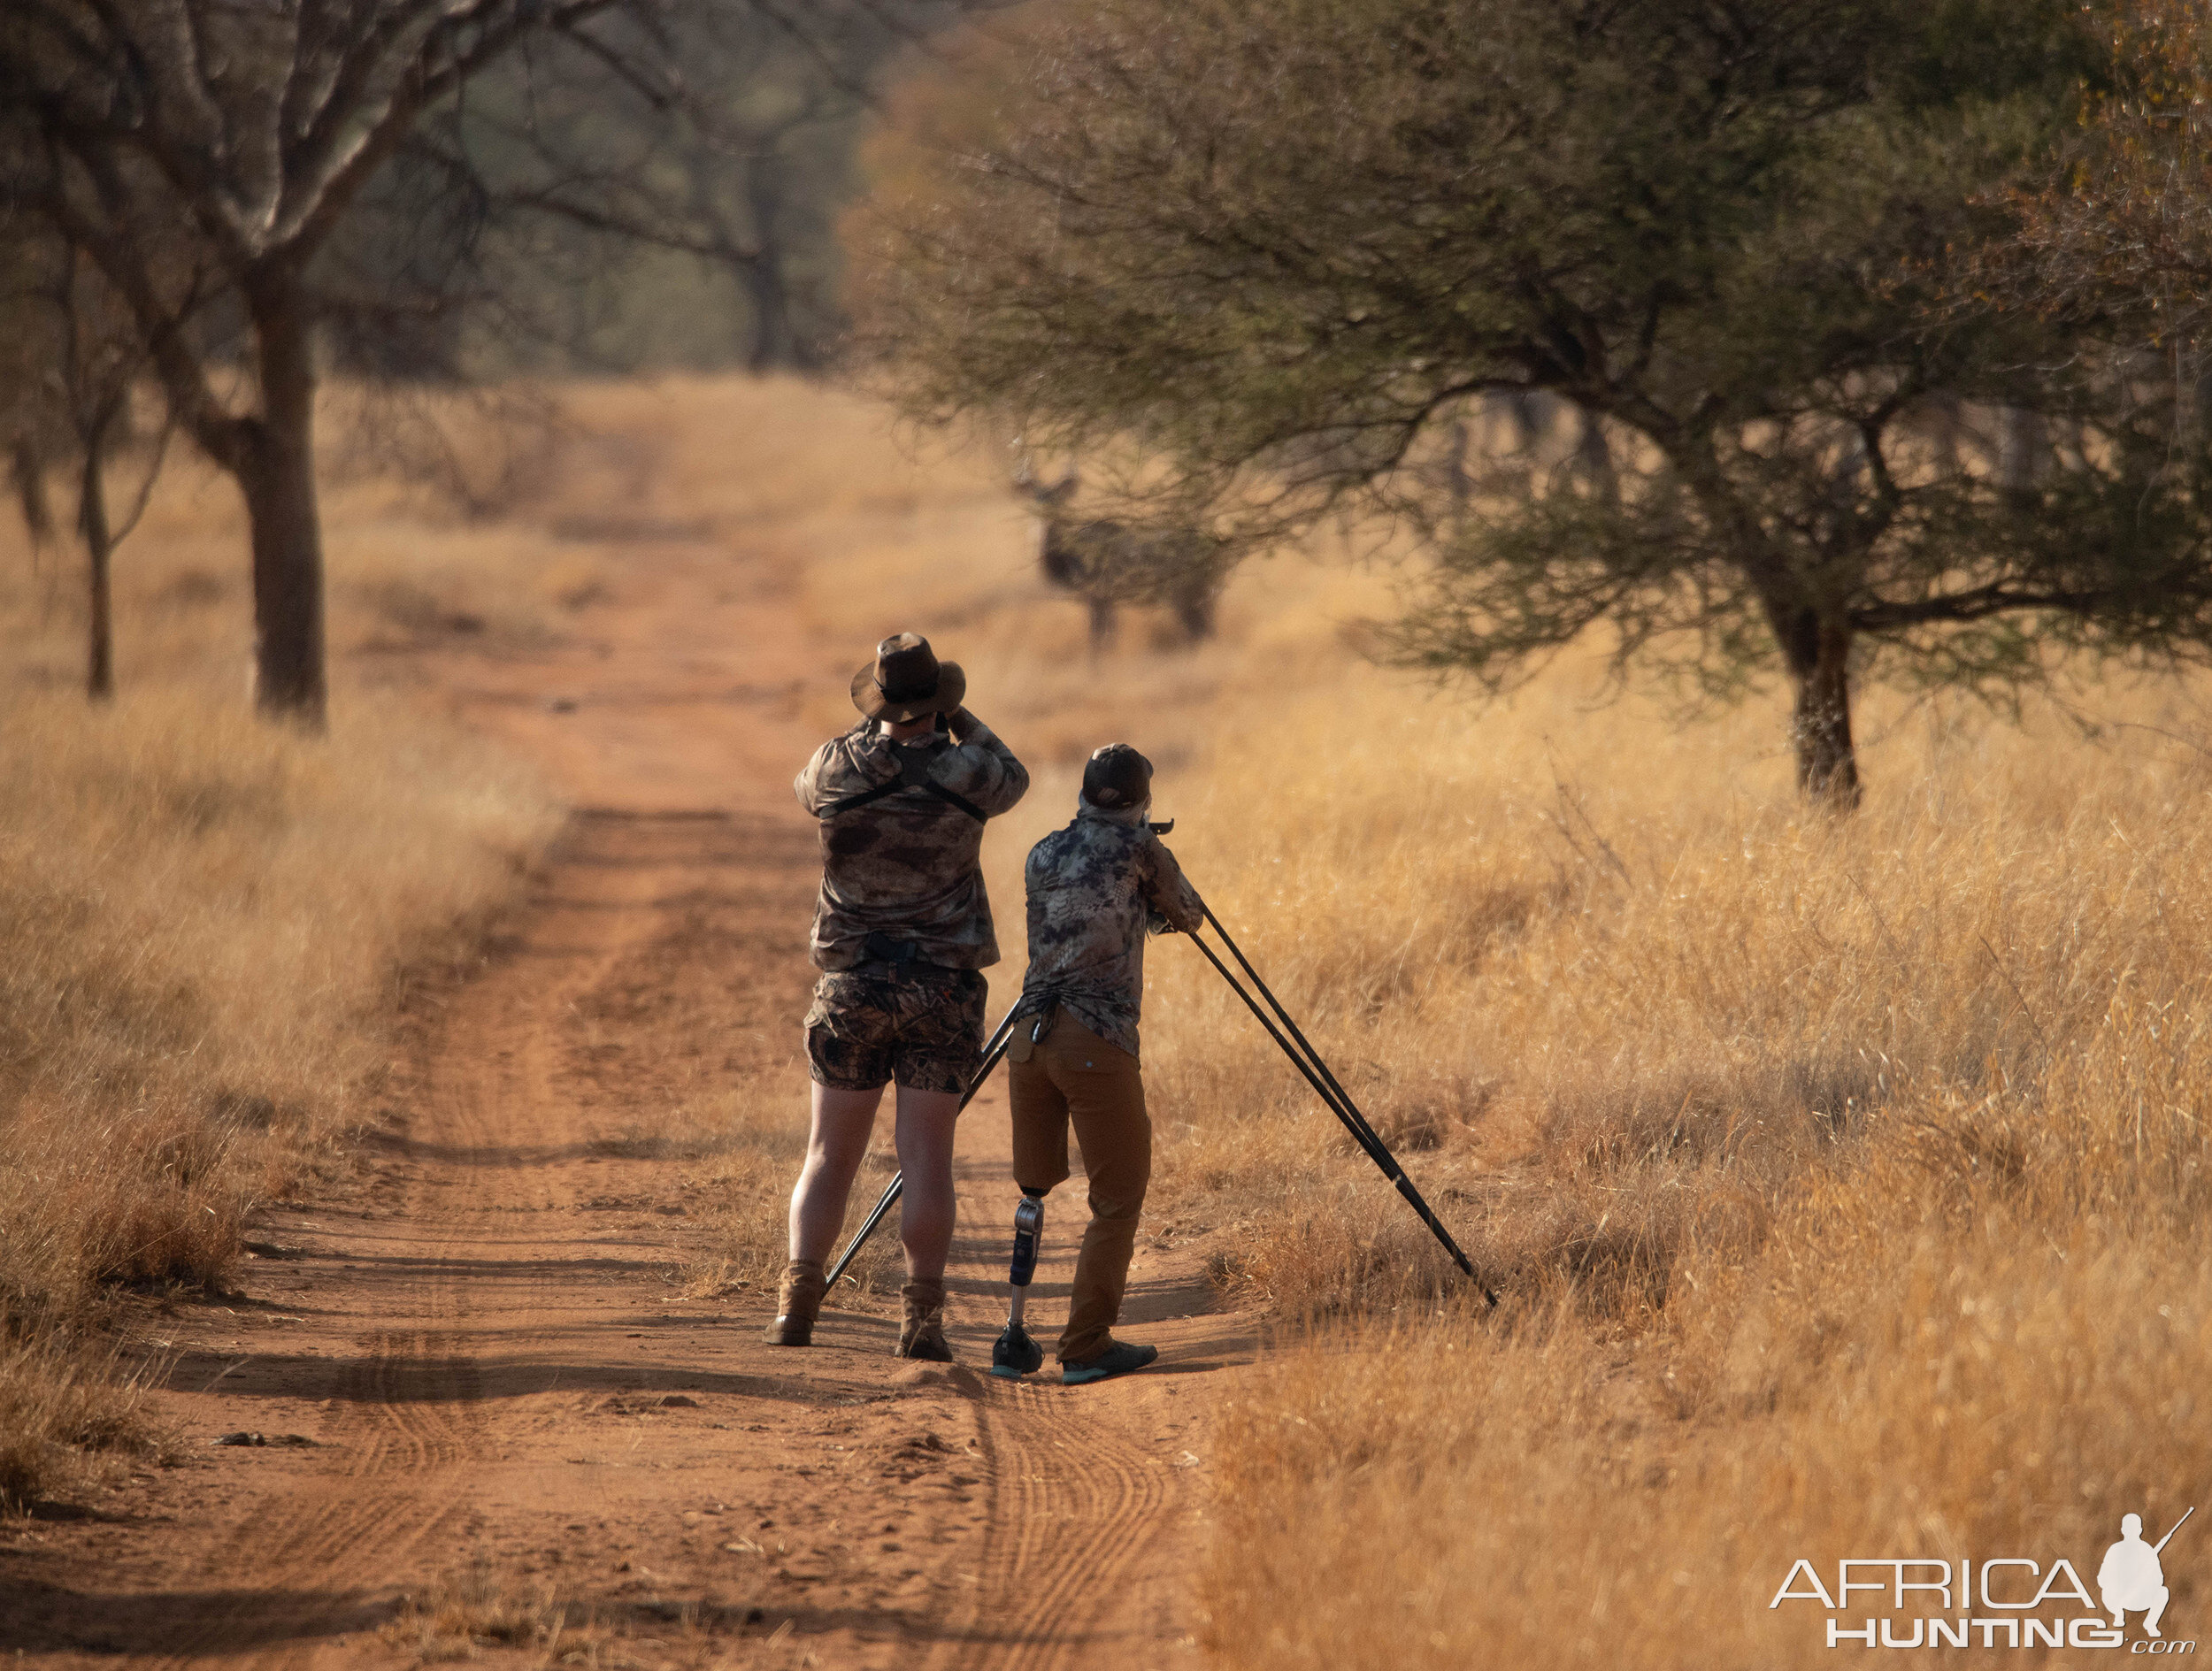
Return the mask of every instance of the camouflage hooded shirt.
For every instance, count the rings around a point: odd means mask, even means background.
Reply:
[[[1107,811],[1083,802],[1072,823],[1035,845],[1025,864],[1029,964],[1024,989],[1024,1012],[1034,1012],[1056,1000],[1100,1037],[1134,1055],[1138,1054],[1146,934],[1171,928],[1190,933],[1203,925],[1202,906],[1172,855],[1145,822],[1146,807]]]
[[[871,934],[913,947],[913,960],[948,968],[976,970],[995,964],[1000,955],[979,857],[984,823],[959,805],[910,780],[918,773],[989,817],[1017,805],[1028,786],[1028,773],[1009,748],[980,722],[971,722],[955,740],[935,735],[897,744],[871,721],[822,746],[795,782],[799,801],[819,820],[824,876],[810,945],[813,962],[825,970],[849,970],[881,956],[864,945]],[[902,763],[910,781],[862,807],[832,812],[834,803],[901,782]]]

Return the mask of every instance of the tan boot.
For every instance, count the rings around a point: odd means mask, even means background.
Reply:
[[[819,1261],[795,1261],[789,1263],[780,1285],[777,1317],[764,1330],[764,1338],[770,1344],[792,1346],[808,1346],[826,1286],[823,1264]]]
[[[900,1357],[941,1362],[951,1362],[954,1358],[943,1332],[941,1314],[945,1293],[943,1283],[911,1280],[903,1284],[904,1319],[895,1354]]]

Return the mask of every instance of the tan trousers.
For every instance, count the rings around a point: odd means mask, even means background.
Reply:
[[[1068,1321],[1057,1350],[1061,1362],[1085,1361],[1105,1349],[1122,1304],[1139,1217],[1150,1176],[1151,1135],[1138,1059],[1101,1039],[1063,1008],[1028,1060],[1010,1064],[1015,1182],[1028,1194],[1042,1195],[1069,1177],[1068,1131],[1071,1123],[1087,1171],[1090,1219],[1078,1254]]]

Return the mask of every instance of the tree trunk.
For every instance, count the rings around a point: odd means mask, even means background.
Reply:
[[[1503,412],[1511,431],[1510,451],[1526,454],[1542,440],[1549,416],[1545,405],[1546,397],[1532,391],[1509,391],[1493,396],[1494,410]]]
[[[1923,403],[1924,425],[1932,456],[1939,471],[1947,477],[1955,475],[1962,470],[1961,439],[1965,428],[1963,404],[1956,395],[1947,394],[1930,396]]]
[[[31,437],[19,434],[10,446],[10,475],[22,516],[35,552],[51,540],[53,533],[52,518],[47,498],[43,461]]]
[[[1617,478],[1613,463],[1609,444],[1598,416],[1584,409],[1579,415],[1579,428],[1575,455],[1576,467],[1586,485],[1608,503],[1618,504],[1620,495]]]
[[[758,258],[741,270],[753,313],[751,341],[748,354],[748,370],[756,375],[787,366],[797,367],[800,359],[792,339],[788,294],[773,246],[764,249]]]
[[[1217,594],[1212,584],[1179,586],[1171,596],[1171,606],[1176,622],[1186,640],[1194,645],[1210,639],[1214,633]]]
[[[2045,475],[2051,449],[2047,423],[2039,413],[2024,408],[2007,407],[2001,412],[1997,470],[2000,486],[2009,493],[2024,494],[2032,492]]]
[[[1095,659],[1111,648],[1116,635],[1117,612],[1114,600],[1093,595],[1087,599],[1090,654]]]
[[[801,360],[792,325],[789,292],[783,264],[784,251],[779,234],[784,206],[783,187],[779,168],[772,158],[754,158],[747,171],[747,195],[757,256],[741,272],[754,312],[748,369],[757,375],[783,366],[798,367]]]
[[[1797,689],[1793,726],[1800,790],[1809,799],[1844,812],[1858,807],[1862,791],[1852,737],[1848,661],[1854,633],[1847,619],[1808,607],[1790,612],[1780,632],[1786,660]]]
[[[312,456],[312,410],[316,383],[307,310],[299,286],[288,274],[259,277],[246,288],[258,349],[262,415],[239,476],[250,521],[256,626],[256,701],[264,716],[289,719],[319,732],[326,719],[322,560]]]
[[[1445,487],[1451,508],[1451,524],[1454,538],[1463,538],[1467,531],[1475,481],[1468,463],[1474,438],[1463,411],[1455,415],[1446,432],[1448,438],[1445,470]]]
[[[89,600],[87,687],[88,698],[99,702],[113,696],[112,624],[111,562],[114,541],[107,510],[104,480],[104,456],[116,410],[115,402],[103,405],[94,415],[81,439],[84,448],[80,492],[79,525],[88,554]]]

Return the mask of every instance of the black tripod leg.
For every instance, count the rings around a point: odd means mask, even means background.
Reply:
[[[876,1205],[826,1275],[826,1284],[833,1287],[903,1192],[903,1171],[895,1175]],[[1007,1051],[1015,1011],[1011,1008],[987,1043],[985,1059],[963,1096],[956,1113],[964,1110],[976,1096]]]
[[[1366,1120],[1323,1061],[1209,910],[1206,920],[1220,933],[1256,987],[1304,1049],[1304,1054],[1294,1048],[1210,947],[1193,934],[1192,940],[1225,978],[1390,1183],[1404,1197],[1463,1274],[1475,1282],[1491,1307],[1497,1305],[1497,1295],[1477,1274],[1470,1261],[1403,1171],[1384,1141]]]
[[[1340,1106],[1371,1135],[1378,1160],[1390,1178],[1430,1225],[1467,1274],[1473,1276],[1471,1267],[1407,1177],[1384,1142],[1322,1057],[1209,908],[1205,909],[1205,917],[1262,995],[1335,1095]]]
[[[1191,934],[1190,940],[1214,966],[1325,1103],[1377,1164],[1386,1167],[1376,1146],[1379,1141],[1371,1132],[1348,1115],[1300,1053],[1294,1048],[1229,969],[1203,940]]]
[[[1253,967],[1240,947],[1208,908],[1203,908],[1205,917],[1249,979],[1335,1093],[1342,1106],[1350,1112],[1380,1147],[1382,1141],[1315,1048]]]
[[[1498,1295],[1476,1272],[1469,1259],[1435,1215],[1409,1178],[1401,1171],[1392,1180],[1398,1191],[1407,1200],[1464,1274],[1476,1284],[1489,1307],[1494,1308],[1498,1303]]]
[[[895,1175],[874,1207],[826,1274],[826,1285],[833,1286],[872,1235],[890,1209],[902,1197],[903,1186],[902,1173]]]

